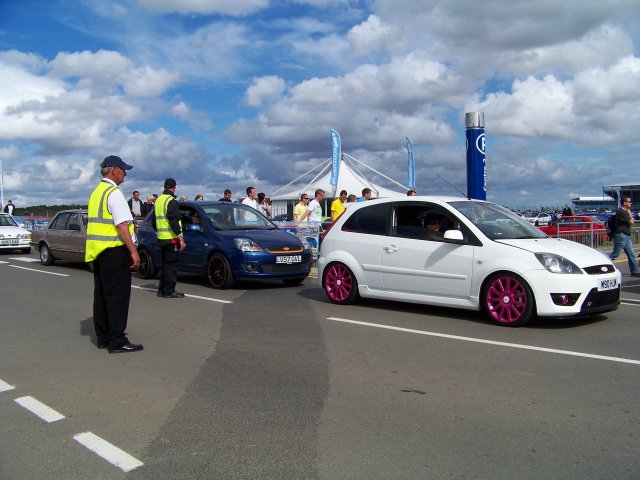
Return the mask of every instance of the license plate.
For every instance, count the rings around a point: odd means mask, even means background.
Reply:
[[[601,279],[598,282],[598,291],[603,291],[615,289],[618,287],[618,279],[614,277],[615,278]]]
[[[301,255],[293,255],[291,256],[276,256],[276,263],[279,264],[288,264],[301,263]]]
[[[5,245],[18,245],[18,240],[16,239],[9,239],[5,240],[1,240],[0,243],[0,244]]]

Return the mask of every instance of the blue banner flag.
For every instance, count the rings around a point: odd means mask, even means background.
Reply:
[[[486,200],[487,186],[487,174],[486,169],[485,146],[484,113],[479,112],[470,112],[465,115],[466,131],[467,171],[467,194],[468,198],[482,200]]]
[[[407,188],[415,190],[415,168],[413,151],[413,147],[410,139],[406,136],[406,143],[408,158],[408,167]]]
[[[339,168],[341,157],[341,143],[340,136],[335,130],[331,129],[331,142],[332,164],[332,168],[330,180],[330,184],[336,189],[338,182]]]

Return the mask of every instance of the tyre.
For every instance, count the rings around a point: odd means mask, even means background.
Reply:
[[[231,288],[234,283],[233,275],[230,264],[224,255],[220,253],[215,253],[208,259],[207,271],[207,275],[209,282],[213,288],[220,289],[224,289]]]
[[[341,263],[332,263],[326,268],[324,272],[322,284],[326,294],[333,303],[344,305],[353,304],[359,297],[358,288],[358,284],[354,274],[347,266]]]
[[[25,254],[29,254],[31,251],[31,247],[27,247],[29,248],[23,248],[21,249],[21,253]]]
[[[140,278],[146,279],[150,279],[154,278],[155,274],[155,270],[150,252],[144,248],[141,248],[138,252],[140,259],[140,264],[137,271]]]
[[[49,248],[46,244],[41,244],[39,253],[40,259],[41,264],[46,266],[51,265],[54,263],[54,258]]]
[[[483,308],[489,319],[498,324],[504,326],[516,327],[524,325],[532,319],[534,310],[534,298],[531,289],[523,279],[512,273],[503,272],[491,276],[486,282],[483,290],[482,297]]]
[[[288,286],[295,286],[299,285],[304,281],[305,277],[300,277],[302,278],[289,278],[283,279],[283,283]]]

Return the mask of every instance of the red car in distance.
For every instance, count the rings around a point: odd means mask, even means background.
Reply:
[[[575,216],[563,216],[545,226],[539,226],[538,228],[549,236],[567,239],[589,246],[595,247],[600,245],[607,240],[606,226],[598,220],[586,215],[579,215]]]

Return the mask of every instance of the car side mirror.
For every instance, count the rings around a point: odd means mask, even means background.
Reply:
[[[448,230],[444,232],[444,238],[445,240],[455,242],[453,243],[463,242],[464,240],[462,232],[459,230],[454,229],[452,230]]]
[[[79,224],[75,223],[71,223],[68,225],[68,229],[71,230],[77,231],[81,231],[81,228]]]

